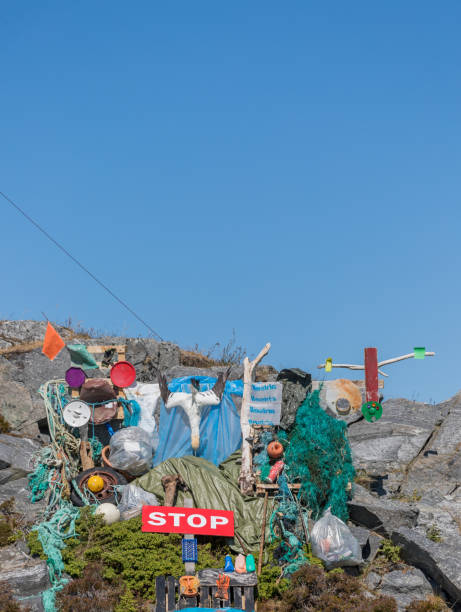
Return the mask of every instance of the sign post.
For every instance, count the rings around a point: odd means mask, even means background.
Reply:
[[[234,536],[234,514],[232,511],[189,508],[162,506],[143,506],[142,513],[142,532],[193,534],[232,537]]]

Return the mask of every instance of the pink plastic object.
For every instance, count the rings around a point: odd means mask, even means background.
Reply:
[[[127,361],[119,361],[111,368],[110,375],[112,382],[116,387],[123,388],[131,386],[136,379],[136,372],[135,368],[132,364]]]
[[[281,473],[284,467],[284,463],[282,460],[278,460],[272,467],[269,473],[268,480],[273,483],[276,482],[276,481],[278,477]]]
[[[235,571],[238,573],[246,573],[246,560],[244,555],[243,554],[239,554],[236,558],[235,563]]]

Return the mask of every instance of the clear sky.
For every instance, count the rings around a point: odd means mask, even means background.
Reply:
[[[163,337],[187,347],[228,341],[234,328],[238,342],[254,355],[269,340],[273,345],[267,361],[278,367],[300,367],[317,374],[316,365],[331,356],[337,362],[362,363],[364,346],[376,346],[382,360],[413,351],[413,346],[425,346],[438,356],[388,366],[384,396],[440,402],[461,388],[460,326],[461,140],[461,5],[457,0],[433,1],[343,2],[274,1],[76,2],[26,0],[0,3],[1,94],[0,99],[0,187],[122,298]],[[57,322],[70,317],[86,326],[127,335],[145,334],[144,328],[8,204],[0,200],[1,318],[42,318],[41,311]],[[355,376],[343,370],[328,375]]]

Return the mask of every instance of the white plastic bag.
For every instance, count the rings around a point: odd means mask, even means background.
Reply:
[[[110,462],[114,468],[127,472],[132,475],[137,476],[144,474],[151,468],[152,458],[158,443],[158,437],[149,434],[139,427],[132,426],[120,430],[113,435],[110,440]]]
[[[329,507],[323,515],[315,524],[311,533],[311,537],[312,553],[323,561],[327,569],[331,569],[335,567],[360,565],[362,561],[361,547],[345,523],[332,514]]]
[[[142,510],[142,506],[147,505],[157,506],[159,503],[155,495],[133,484],[119,486],[117,490],[121,493],[121,497],[118,506],[122,520],[126,520],[140,514]]]

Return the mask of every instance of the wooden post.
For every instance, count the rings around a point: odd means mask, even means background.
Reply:
[[[258,563],[257,573],[258,577],[261,574],[262,568],[263,557],[265,538],[266,521],[267,515],[268,491],[266,488],[265,493],[263,515],[262,527],[260,543]]]
[[[254,479],[252,467],[252,452],[251,437],[252,429],[249,423],[249,412],[251,400],[251,388],[254,369],[257,365],[270,350],[271,344],[267,343],[254,360],[250,362],[246,356],[243,363],[244,367],[244,386],[241,411],[242,453],[242,459],[240,475],[239,479],[240,489],[243,495],[249,495],[253,494]]]
[[[188,575],[195,575],[195,562],[185,562],[185,574]],[[184,499],[184,507],[187,508],[193,508],[193,499],[189,497],[185,498]],[[190,534],[184,534],[183,539],[187,540],[194,539],[194,535]]]
[[[378,371],[377,348],[374,347],[364,348],[365,377],[366,393],[366,401],[379,402],[378,381]]]

